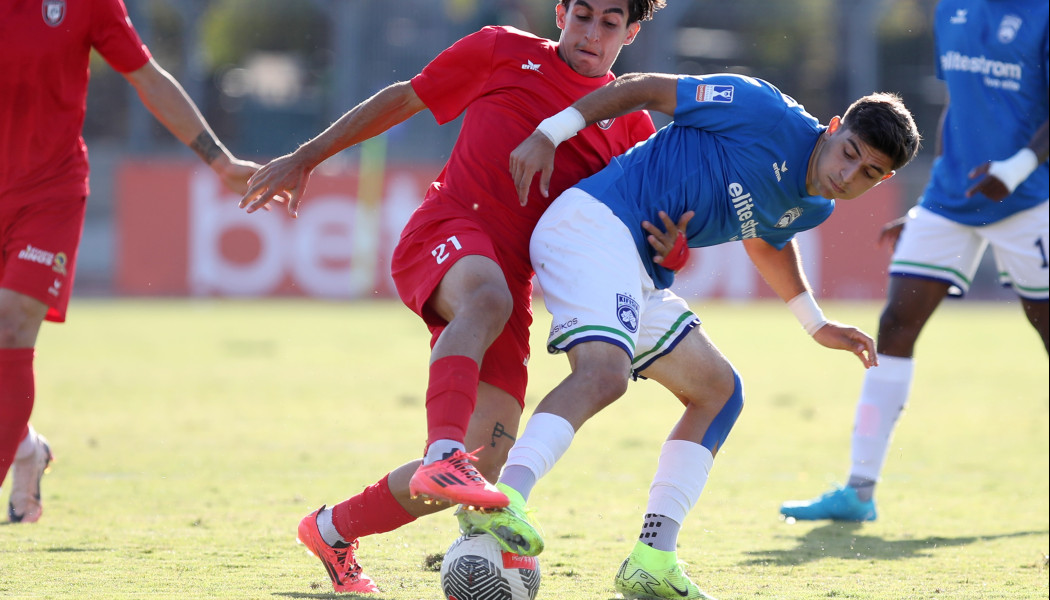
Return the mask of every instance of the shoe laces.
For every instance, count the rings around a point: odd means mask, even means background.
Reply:
[[[341,579],[346,579],[353,581],[359,580],[363,570],[356,560],[355,553],[359,546],[359,540],[356,539],[351,542],[332,547],[338,568],[338,573]]]
[[[468,453],[462,450],[458,450],[449,458],[450,464],[467,478],[475,482],[480,483],[485,481],[476,468],[472,463],[478,460],[477,455],[484,447],[483,445],[472,452]]]

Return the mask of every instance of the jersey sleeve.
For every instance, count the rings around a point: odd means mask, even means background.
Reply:
[[[410,82],[416,93],[432,113],[439,124],[444,124],[458,117],[482,93],[493,70],[493,57],[501,29],[487,27],[463,38],[439,54],[417,75]]]
[[[674,116],[675,123],[701,129],[713,133],[729,133],[751,135],[763,135],[776,127],[790,107],[798,107],[798,103],[766,82],[750,77],[735,75],[711,75],[707,76],[681,76],[678,81],[676,106]]]
[[[90,39],[91,46],[96,49],[113,69],[121,73],[127,73],[137,70],[147,63],[151,55],[130,22],[123,0],[96,0],[93,5]]]

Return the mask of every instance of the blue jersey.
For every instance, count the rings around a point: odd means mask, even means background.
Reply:
[[[689,247],[705,247],[758,236],[779,249],[797,233],[817,226],[831,215],[835,201],[807,194],[806,173],[812,151],[825,128],[798,103],[767,82],[749,77],[723,74],[700,77],[682,76],[678,81],[674,121],[611,162],[606,168],[576,185],[610,207],[631,232],[644,265],[657,288],[670,287],[675,273],[652,262],[654,254],[641,223],[645,220],[662,227],[658,214],[662,209],[676,222],[685,211],[696,211],[686,230]]]
[[[980,194],[967,199],[964,192],[975,183],[967,177],[972,169],[989,161],[1006,159],[1028,144],[1033,134],[1048,117],[1048,82],[1050,78],[1048,30],[1048,3],[1044,0],[943,0],[936,9],[935,26],[938,77],[946,82],[949,98],[949,106],[942,131],[942,154],[935,160],[930,180],[919,204],[934,212],[964,225],[979,226],[995,222],[1045,201],[1048,197],[1048,165],[1045,161],[1002,202],[994,202]]]

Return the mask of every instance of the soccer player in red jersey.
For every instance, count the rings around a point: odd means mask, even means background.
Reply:
[[[52,458],[48,442],[28,425],[34,402],[34,346],[43,320],[63,322],[74,281],[77,251],[84,219],[89,167],[81,130],[85,114],[90,52],[93,47],[135,87],[143,103],[178,139],[196,151],[232,191],[243,194],[249,177],[259,165],[237,159],[224,148],[177,81],[154,61],[130,23],[123,0],[26,0],[0,3],[0,189],[0,484],[14,464],[8,512],[12,522],[35,522],[41,516],[40,479]]]
[[[461,40],[440,54],[410,81],[392,84],[352,109],[325,131],[290,154],[275,159],[253,176],[241,206],[251,212],[276,201],[286,202],[289,213],[295,216],[312,170],[331,155],[375,136],[427,108],[442,125],[464,114],[461,132],[447,163],[406,226],[392,258],[392,273],[401,299],[428,324],[433,337],[426,405],[428,438],[423,458],[398,467],[357,495],[329,509],[322,507],[301,520],[298,537],[325,565],[337,591],[375,592],[376,588],[357,563],[354,552],[361,536],[390,531],[452,503],[478,507],[505,507],[508,498],[485,479],[496,476],[516,435],[524,400],[532,291],[529,240],[536,222],[552,198],[655,131],[648,114],[636,113],[590,126],[558,148],[560,166],[547,199],[534,190],[527,205],[520,205],[508,168],[510,152],[541,120],[615,78],[609,71],[623,45],[633,42],[642,22],[664,5],[663,0],[561,0],[556,6],[556,23],[562,31],[558,43],[507,27],[487,27]],[[476,456],[467,449],[490,447]],[[440,506],[419,499],[440,500]]]

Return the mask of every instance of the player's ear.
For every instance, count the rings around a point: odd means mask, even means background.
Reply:
[[[885,181],[889,179],[895,175],[895,171],[890,171],[890,172],[886,174],[881,178],[879,182]]]
[[[556,3],[556,24],[559,30],[564,30],[566,22],[566,9],[565,5],[560,2]]]
[[[627,26],[627,35],[624,42],[624,45],[630,45],[634,40],[640,30],[641,26],[639,22],[635,22]]]
[[[830,121],[827,128],[827,134],[830,135],[835,133],[839,128],[841,124],[841,120],[840,116],[835,115]]]

